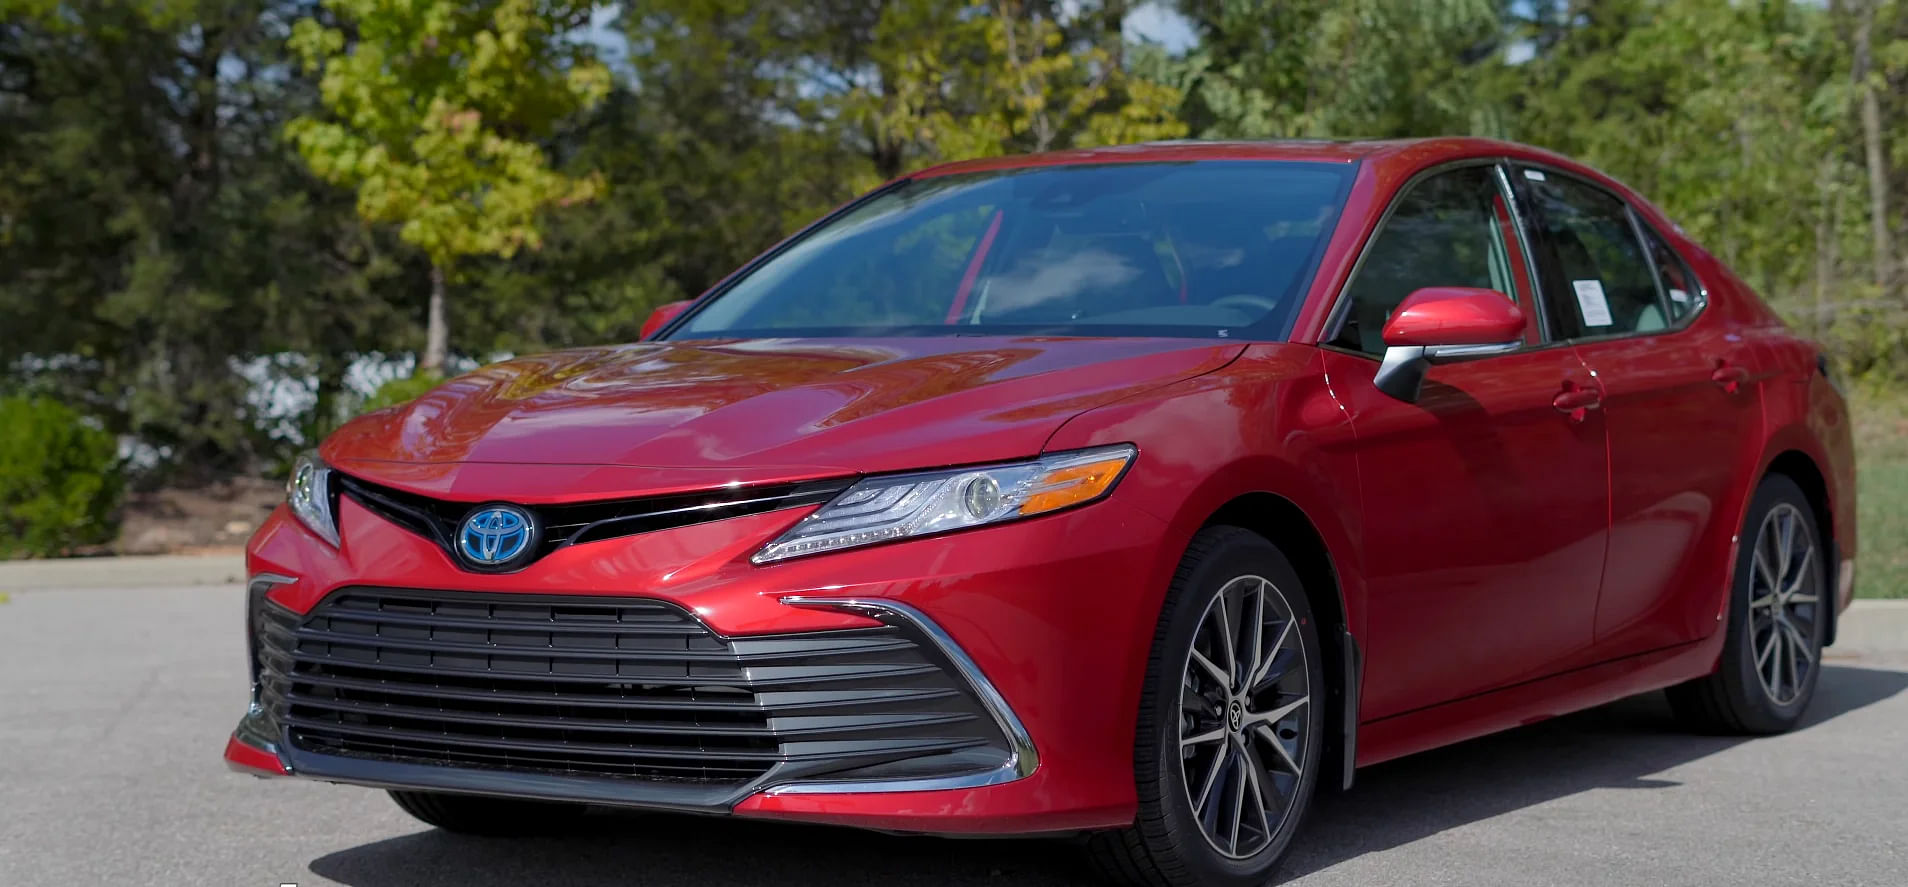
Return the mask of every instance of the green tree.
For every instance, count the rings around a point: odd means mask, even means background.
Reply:
[[[1843,26],[1851,51],[1851,78],[1859,113],[1864,159],[1868,175],[1870,225],[1873,248],[1872,263],[1875,286],[1882,292],[1890,291],[1894,270],[1891,217],[1889,211],[1889,157],[1884,145],[1884,123],[1880,92],[1886,88],[1885,75],[1877,69],[1875,48],[1879,0],[1854,0],[1850,3],[1837,3],[1835,16]]]
[[[247,468],[295,442],[246,403],[253,386],[243,369],[284,352],[297,351],[324,365],[334,393],[349,351],[383,348],[407,328],[383,308],[380,282],[402,274],[383,238],[367,234],[335,190],[312,177],[280,135],[281,124],[314,102],[314,92],[285,56],[289,22],[310,10],[300,2],[238,3],[197,0],[98,4],[0,0],[0,313],[0,385],[37,392],[70,404],[141,445],[144,482],[187,481]],[[302,369],[288,378],[304,385]]]
[[[1486,85],[1503,59],[1506,13],[1495,0],[1304,0],[1268,4],[1254,0],[1182,0],[1180,6],[1200,36],[1200,46],[1185,60],[1189,90],[1184,116],[1194,133],[1206,137],[1378,137],[1501,132],[1504,123]]]
[[[1072,21],[1062,21],[1053,10],[1024,0],[995,0],[990,15],[982,18],[989,46],[990,68],[999,73],[989,78],[978,102],[993,111],[964,118],[977,137],[969,149],[974,153],[1007,153],[1015,150],[1046,151],[1062,145],[1093,147],[1183,137],[1188,129],[1176,116],[1183,97],[1178,87],[1139,75],[1126,67],[1117,19],[1080,11]]]
[[[600,178],[555,172],[536,139],[547,137],[561,120],[598,102],[609,87],[609,71],[569,35],[588,23],[591,4],[561,0],[488,0],[476,3],[392,0],[325,0],[324,5],[348,27],[328,27],[313,17],[294,26],[291,44],[310,70],[320,72],[319,91],[328,116],[300,116],[285,128],[316,175],[356,190],[358,212],[368,223],[397,223],[400,239],[424,252],[431,265],[426,345],[418,364],[420,373],[441,374],[449,352],[445,281],[460,258],[484,255],[510,257],[521,249],[541,245],[540,216],[545,207],[587,202],[602,189]]]
[[[1875,278],[1878,243],[1871,230],[1873,190],[1857,107],[1860,82],[1852,76],[1853,55],[1828,10],[1809,4],[1743,4],[1717,0],[1603,0],[1559,9],[1530,23],[1539,51],[1511,75],[1517,138],[1572,154],[1619,177],[1658,203],[1697,240],[1719,255],[1780,310],[1833,343],[1849,371],[1888,371],[1897,362],[1885,356],[1901,347],[1904,314]]]

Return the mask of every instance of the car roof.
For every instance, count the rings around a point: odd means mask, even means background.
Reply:
[[[1179,140],[984,158],[936,165],[901,177],[900,181],[975,172],[1112,163],[1231,161],[1285,161],[1360,164],[1373,180],[1397,185],[1405,181],[1417,170],[1447,162],[1477,158],[1504,158],[1545,166],[1579,176],[1611,190],[1633,204],[1647,209],[1646,216],[1681,233],[1681,229],[1643,196],[1607,174],[1552,151],[1509,141],[1474,137],[1435,137],[1427,138],[1372,140],[1291,139],[1279,140]]]
[[[1365,161],[1386,167],[1397,163],[1415,167],[1434,162],[1478,156],[1511,156],[1577,169],[1581,166],[1551,152],[1511,142],[1473,137],[1438,137],[1414,139],[1364,140],[1294,139],[1280,140],[1180,140],[997,157],[947,163],[924,169],[909,177],[922,178],[974,172],[1039,167],[1112,163],[1256,160],[1351,163]]]

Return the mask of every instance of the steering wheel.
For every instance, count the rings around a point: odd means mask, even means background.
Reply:
[[[1231,308],[1250,314],[1254,313],[1252,309],[1257,309],[1258,315],[1269,314],[1278,308],[1277,300],[1257,294],[1241,293],[1223,296],[1209,303],[1210,307]]]

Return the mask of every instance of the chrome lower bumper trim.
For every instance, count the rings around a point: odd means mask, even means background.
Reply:
[[[890,624],[901,622],[913,627],[931,640],[972,689],[1008,741],[1012,755],[996,769],[968,775],[916,779],[785,783],[764,788],[764,794],[785,794],[881,793],[973,789],[1010,782],[1030,776],[1038,767],[1039,757],[1031,736],[1006,701],[973,660],[945,630],[919,609],[897,601],[881,599],[790,596],[781,598],[783,605],[848,612]]]

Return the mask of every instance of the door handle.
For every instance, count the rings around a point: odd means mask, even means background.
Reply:
[[[1711,375],[1711,381],[1722,387],[1726,393],[1735,394],[1739,389],[1741,384],[1749,379],[1750,371],[1745,367],[1729,364],[1723,361],[1718,361],[1718,365]]]
[[[1582,422],[1586,417],[1587,411],[1601,406],[1601,395],[1599,390],[1593,387],[1583,387],[1567,381],[1565,389],[1554,397],[1553,406],[1559,411],[1567,414],[1572,422]]]

